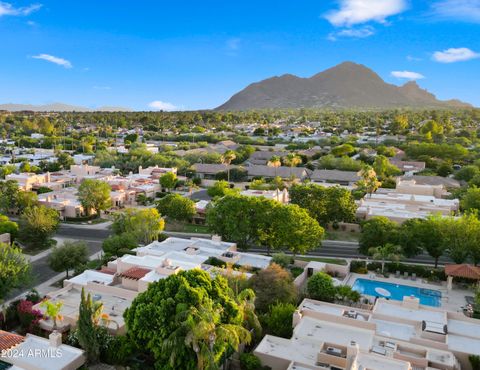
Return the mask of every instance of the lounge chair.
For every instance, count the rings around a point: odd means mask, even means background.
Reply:
[[[404,272],[404,277],[403,275],[404,279],[408,279],[409,275],[409,273],[408,272]]]
[[[411,278],[412,281],[416,281],[416,273],[412,273]]]
[[[397,270],[395,274],[396,279],[397,278],[400,278],[400,271]]]

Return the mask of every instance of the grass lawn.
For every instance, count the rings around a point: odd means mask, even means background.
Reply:
[[[57,242],[56,240],[52,239],[51,239],[49,243],[43,246],[35,248],[30,248],[25,246],[21,246],[22,252],[25,254],[32,256],[34,256],[46,250],[55,246],[56,246]]]
[[[347,265],[347,261],[344,259],[333,258],[315,257],[296,257],[297,260],[308,261],[313,261],[327,263],[343,265]]]
[[[182,231],[192,233],[211,234],[207,226],[203,225],[185,224]]]
[[[338,231],[339,230],[331,231],[330,230],[325,232],[325,240],[333,240],[350,241],[354,241],[354,242],[358,241],[360,237],[360,233],[358,232]]]

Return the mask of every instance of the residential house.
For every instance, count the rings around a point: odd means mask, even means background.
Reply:
[[[355,186],[360,179],[360,177],[357,172],[351,171],[329,170],[321,169],[317,169],[313,171],[310,177],[311,181],[316,183],[325,184],[323,183],[337,184],[345,186]]]
[[[393,370],[435,369],[442,370],[471,369],[468,357],[472,355],[480,356],[480,321],[466,317],[463,313],[446,311],[441,309],[420,305],[418,298],[407,296],[401,302],[379,298],[373,307],[363,309],[312,300],[304,299],[293,315],[293,336],[289,339],[266,335],[254,351],[255,355],[260,358],[262,365],[278,370],[304,369]]]

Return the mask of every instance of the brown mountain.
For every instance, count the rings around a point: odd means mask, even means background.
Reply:
[[[273,77],[250,85],[230,98],[227,102],[217,108],[217,110],[238,110],[284,108],[357,108],[361,109],[405,107],[419,108],[428,107],[470,107],[471,105],[457,100],[443,101],[437,100],[434,95],[419,87],[416,82],[409,82],[402,86],[398,86],[386,83],[381,77],[372,70],[362,65],[351,62],[345,62],[308,78],[303,78],[288,74],[278,77]]]

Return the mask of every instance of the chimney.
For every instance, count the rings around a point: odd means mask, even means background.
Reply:
[[[299,310],[295,310],[295,312],[293,314],[292,322],[292,326],[295,327],[298,325],[301,320],[302,316],[301,312]]]
[[[59,347],[62,345],[62,334],[55,330],[49,335],[49,341],[50,347],[58,348]]]
[[[348,368],[352,367],[353,363],[354,363],[357,356],[359,352],[359,346],[357,342],[352,340],[347,347],[347,364]]]

